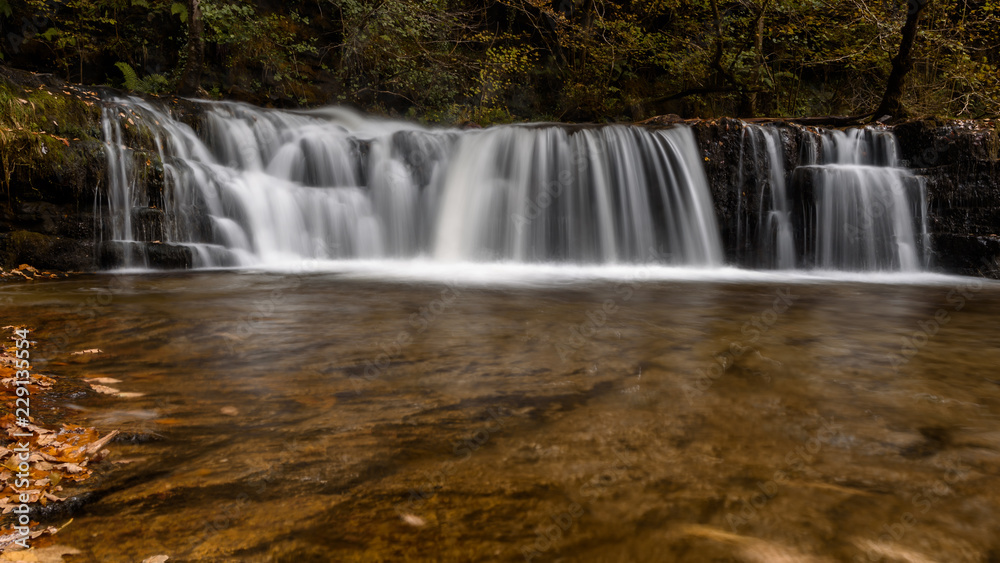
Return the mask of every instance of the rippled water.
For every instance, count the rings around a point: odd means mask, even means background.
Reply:
[[[67,417],[108,430],[119,428],[140,439],[114,444],[112,462],[91,485],[88,500],[57,539],[84,552],[76,561],[134,561],[164,553],[174,561],[525,561],[994,561],[1000,559],[1000,419],[1000,286],[970,278],[882,278],[876,281],[820,280],[811,275],[653,275],[639,282],[634,271],[598,279],[541,270],[498,285],[488,270],[424,278],[364,268],[308,275],[218,272],[159,275],[106,275],[0,288],[0,323],[28,323],[38,341],[35,368],[73,383],[96,374],[121,379],[120,390],[146,394],[134,400],[71,392],[60,399]],[[70,354],[99,347],[99,356]]]

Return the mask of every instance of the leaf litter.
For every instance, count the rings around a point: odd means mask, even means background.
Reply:
[[[15,414],[16,353],[15,336],[0,343],[0,414],[0,472],[0,514],[4,515],[0,527],[0,563],[8,561],[62,561],[62,554],[78,553],[74,548],[52,544],[55,540],[34,542],[38,538],[54,536],[62,527],[44,526],[33,520],[29,523],[31,547],[26,551],[14,542],[21,537],[14,529],[11,512],[22,503],[19,495],[27,493],[28,504],[45,506],[66,501],[64,486],[73,486],[93,476],[94,466],[104,460],[111,451],[106,448],[120,432],[114,430],[102,436],[96,428],[64,423],[57,428],[51,428],[35,416],[29,418],[30,424],[19,426]],[[52,392],[57,381],[50,375],[43,375],[30,369],[29,397],[32,402]],[[18,442],[29,444],[29,488],[15,490],[19,460],[15,451]],[[126,393],[101,384],[120,382],[114,378],[96,377],[85,381],[94,391],[122,398],[141,396],[141,393]],[[102,351],[91,348],[74,354],[96,354]],[[7,326],[0,329],[10,333],[22,327]],[[31,434],[30,438],[14,436],[27,431]]]

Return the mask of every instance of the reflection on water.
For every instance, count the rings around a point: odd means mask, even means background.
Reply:
[[[70,379],[98,374],[123,380],[117,387],[146,395],[131,400],[84,394],[66,397],[90,424],[126,430],[136,440],[118,444],[91,497],[58,539],[85,552],[77,561],[137,561],[161,553],[179,561],[563,560],[584,561],[992,561],[1000,557],[1000,456],[1000,288],[969,278],[938,279],[927,285],[767,280],[592,280],[496,286],[330,274],[217,273],[86,277],[60,282],[4,287],[0,294],[15,301],[0,314],[2,324],[29,323],[39,340],[37,368]],[[86,347],[104,350],[97,357],[69,355]]]

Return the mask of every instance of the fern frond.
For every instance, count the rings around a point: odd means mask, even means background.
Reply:
[[[124,62],[118,62],[114,64],[122,73],[124,77],[124,82],[125,88],[131,91],[136,91],[139,87],[139,80],[135,71],[131,66]]]

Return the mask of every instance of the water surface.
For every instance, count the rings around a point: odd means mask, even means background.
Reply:
[[[844,561],[992,561],[1000,558],[1000,456],[1000,287],[969,278],[886,278],[879,281],[819,280],[814,276],[641,276],[626,272],[617,278],[537,275],[498,285],[466,276],[458,283],[368,271],[307,274],[217,272],[96,276],[2,287],[0,323],[28,323],[38,341],[35,368],[74,383],[98,375],[123,380],[116,388],[145,395],[129,400],[81,392],[60,398],[70,420],[126,432],[134,441],[117,443],[101,475],[92,482],[89,500],[57,538],[83,552],[75,561],[137,561],[161,553],[177,561]],[[94,347],[100,355],[70,355]]]

